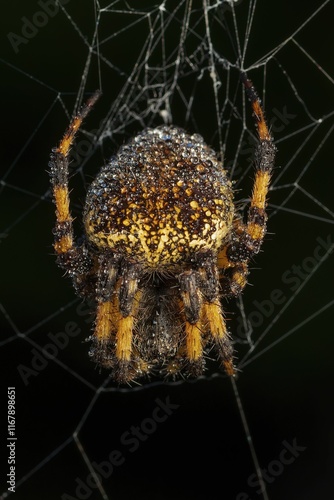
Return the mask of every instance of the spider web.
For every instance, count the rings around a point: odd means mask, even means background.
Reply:
[[[7,386],[16,388],[15,499],[80,499],[151,498],[308,499],[329,497],[329,473],[334,464],[330,342],[333,316],[333,176],[334,78],[332,28],[333,0],[321,0],[310,3],[266,2],[259,0],[219,1],[108,1],[84,0],[24,2],[20,0],[7,5],[6,25],[2,30],[2,107],[6,125],[2,134],[0,251],[2,259],[0,310],[1,324],[1,499],[10,496],[8,476]],[[199,380],[149,384],[119,389],[89,361],[86,339],[91,331],[92,315],[90,305],[80,303],[54,263],[51,230],[55,219],[46,170],[50,149],[58,143],[73,113],[97,87],[104,93],[77,138],[71,165],[72,211],[76,218],[76,231],[80,233],[80,215],[87,185],[100,167],[124,141],[143,128],[170,122],[200,134],[217,150],[233,177],[241,211],[247,206],[252,184],[252,152],[256,136],[250,109],[239,80],[240,67],[248,72],[261,97],[279,151],[269,198],[269,231],[261,253],[251,264],[250,282],[241,299],[225,303],[226,318],[234,339],[239,376],[233,383],[215,368]]]

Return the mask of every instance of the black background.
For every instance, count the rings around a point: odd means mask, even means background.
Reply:
[[[36,2],[13,1],[3,7],[1,37],[1,94],[2,98],[1,171],[1,313],[1,387],[0,400],[1,422],[6,420],[7,386],[15,386],[17,404],[16,499],[60,499],[65,492],[75,498],[76,478],[86,482],[89,472],[85,459],[98,463],[105,461],[113,450],[119,450],[124,460],[102,484],[109,498],[181,499],[196,498],[253,500],[261,497],[247,481],[255,471],[231,382],[217,371],[202,380],[171,385],[157,384],[139,389],[98,391],[107,376],[88,361],[88,344],[82,341],[90,334],[89,314],[76,298],[71,287],[55,264],[52,249],[53,206],[48,195],[47,161],[50,152],[64,132],[68,119],[57,98],[58,92],[71,115],[84,69],[88,48],[64,14],[57,14],[15,53],[7,33],[20,33],[25,15],[29,20],[40,8]],[[238,377],[237,386],[261,467],[271,471],[267,484],[270,500],[331,498],[334,492],[329,480],[334,468],[333,385],[332,361],[333,307],[324,308],[333,298],[333,263],[331,255],[311,276],[307,266],[320,242],[333,238],[333,216],[298,190],[284,208],[276,213],[305,165],[307,171],[298,184],[326,207],[333,210],[333,134],[326,136],[333,124],[333,48],[332,21],[334,12],[332,0],[310,21],[311,14],[325,2],[258,2],[244,66],[253,64],[282,43],[287,42],[267,64],[266,103],[268,119],[286,108],[293,117],[275,136],[279,150],[277,175],[284,171],[279,185],[290,185],[270,194],[270,232],[256,263],[243,299],[246,312],[257,310],[256,304],[268,300],[277,289],[284,298],[253,332],[254,341],[270,326],[269,331]],[[216,147],[213,95],[203,89],[193,122],[185,122],[183,108],[174,102],[173,115],[175,123],[200,131]],[[127,73],[134,65],[134,51],[144,43],[146,35],[139,27],[103,47],[105,57]],[[80,330],[58,354],[24,383],[18,369],[32,366],[34,355],[49,342],[49,335],[64,331],[65,327]],[[103,97],[87,121],[86,130],[97,128],[126,78],[102,64]],[[159,399],[175,405],[171,415],[141,440],[134,451],[120,437],[134,426],[143,426],[149,432]],[[70,1],[65,7],[89,41],[94,28],[93,1]],[[125,138],[141,127],[136,121],[112,140],[106,140],[85,171],[85,182]],[[274,476],[285,443],[298,443],[298,457]],[[100,33],[115,32],[129,17],[104,15]],[[74,213],[78,217],[85,187],[80,174],[73,179]],[[6,426],[1,428],[1,493],[6,490]],[[221,56],[234,61],[232,44],[219,40],[219,29],[211,29]],[[296,265],[303,269],[302,287],[296,297],[290,280]],[[90,91],[99,86],[97,66],[93,61],[85,90]],[[231,332],[238,332],[238,310],[234,304],[228,304]],[[243,0],[236,8],[241,34],[249,3]],[[259,67],[250,74],[261,94],[263,90],[263,72]],[[245,176],[241,197],[248,196],[251,174]],[[329,74],[329,78],[298,48],[298,44]],[[237,341],[237,358],[242,359],[246,349]],[[229,8],[222,12],[231,27],[233,20]],[[103,499],[95,487],[87,498]],[[232,86],[237,87],[237,70],[231,70]],[[136,2],[136,6],[151,8],[154,2]],[[313,118],[325,117],[322,124],[315,128]],[[299,28],[295,43],[287,38]],[[232,160],[233,145],[226,158]],[[269,350],[256,357],[267,346]],[[193,5],[201,9],[201,1]],[[247,121],[251,127],[250,111]]]

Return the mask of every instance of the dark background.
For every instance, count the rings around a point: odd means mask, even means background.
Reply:
[[[248,481],[255,472],[232,383],[216,368],[202,380],[168,385],[160,383],[119,391],[89,362],[87,338],[90,333],[90,311],[76,299],[72,287],[56,266],[52,252],[52,227],[55,215],[48,191],[47,163],[50,152],[62,136],[69,119],[62,105],[72,115],[89,48],[64,13],[60,12],[15,52],[8,39],[8,32],[20,34],[24,16],[29,19],[41,8],[37,2],[12,1],[3,8],[1,23],[1,88],[2,104],[0,225],[1,283],[0,299],[1,421],[6,422],[7,386],[15,386],[17,406],[16,499],[60,499],[65,492],[75,498],[76,478],[86,482],[89,471],[87,463],[106,461],[113,450],[119,450],[124,460],[103,483],[107,497],[93,488],[77,498],[109,498],[181,499],[200,498],[242,500],[262,498]],[[313,256],[320,241],[333,240],[333,211],[333,179],[333,45],[332,22],[334,12],[332,0],[311,20],[311,14],[326,2],[257,2],[244,67],[252,66],[272,50],[282,45],[266,66],[265,87],[261,66],[250,74],[261,95],[265,89],[265,104],[269,121],[286,109],[290,116],[282,128],[271,121],[279,149],[275,188],[270,195],[270,233],[256,262],[242,301],[247,315],[259,309],[265,303],[271,312],[254,326],[253,341],[268,333],[241,367],[237,385],[260,465],[268,471],[267,485],[270,500],[332,498],[333,490],[330,480],[334,467],[333,386],[332,357],[333,339],[333,257],[326,258],[315,271]],[[118,69],[102,64],[99,72],[95,59],[91,63],[85,91],[92,91],[100,85],[98,74],[102,75],[103,96],[86,123],[85,130],[95,129],[110,109],[135,62],[135,56],[148,35],[141,24],[100,46],[103,53]],[[199,132],[218,149],[211,82],[206,73],[196,88],[192,117],[188,122],[177,92],[172,104],[174,123]],[[122,129],[121,116],[114,120],[121,127],[119,133],[103,142],[71,182],[74,214],[79,217],[86,185],[102,163],[124,140],[144,125],[135,120]],[[221,57],[236,62],[232,11],[224,7],[219,22],[212,26],[213,43]],[[93,1],[70,1],[65,8],[90,42],[95,24]],[[37,361],[35,357],[54,335],[67,329],[76,333],[52,360]],[[231,332],[235,335],[238,360],[242,360],[248,349],[240,340],[240,313],[235,303],[226,304]],[[103,14],[100,29],[100,40],[130,22],[130,16]],[[226,155],[229,166],[241,131],[237,113],[243,109],[240,88]],[[222,101],[229,73],[231,80],[228,95],[232,97],[239,87],[237,69],[226,72],[221,64],[219,71]],[[157,400],[174,404],[171,416],[152,427],[152,415],[156,415]],[[1,427],[1,493],[6,491],[6,447],[7,427]],[[143,425],[147,432],[132,448],[121,436],[134,427]],[[244,36],[249,2],[244,0],[235,7],[240,33]],[[242,200],[250,193],[251,173],[240,175],[235,176]],[[190,74],[179,83],[187,95],[193,91],[195,75]],[[144,124],[158,124],[162,121],[153,113],[144,117]],[[297,444],[296,456],[281,454],[288,444]],[[153,2],[130,2],[132,6],[152,10]],[[35,367],[35,371],[22,380],[22,367]],[[168,33],[166,50],[173,50],[173,35]],[[280,292],[281,303],[273,303],[276,289]],[[284,456],[295,458],[288,464],[281,464]],[[126,5],[119,2],[114,7],[124,11]],[[240,154],[240,167],[249,158]],[[252,127],[251,114],[248,108],[247,124]],[[194,9],[201,9],[202,2],[194,2]],[[299,28],[293,41],[287,38]],[[144,103],[137,108],[144,114]]]

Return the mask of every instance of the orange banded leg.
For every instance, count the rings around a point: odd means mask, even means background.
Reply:
[[[71,147],[76,134],[80,127],[83,121],[87,116],[99,98],[101,93],[98,89],[87,101],[81,110],[79,114],[74,117],[65,133],[63,138],[58,148],[55,149],[54,153],[59,153],[66,157],[68,154]]]
[[[96,286],[97,306],[96,317],[93,340],[93,345],[91,349],[91,354],[96,362],[100,365],[107,368],[113,365],[113,347],[115,340],[115,336],[119,319],[119,310],[118,299],[116,291],[121,257],[111,252],[105,252],[98,260],[97,285]]]
[[[99,301],[97,305],[96,317],[93,340],[93,344],[91,348],[90,353],[96,363],[105,368],[109,368],[113,366],[113,347],[115,335],[115,331],[117,327],[118,319],[117,306],[115,302],[116,298],[114,295],[113,300],[103,301]]]
[[[131,361],[132,348],[133,326],[134,318],[132,314],[124,317],[120,314],[119,307],[119,301],[116,293],[111,300],[98,303],[97,308],[96,320],[94,332],[94,345],[92,352],[97,363],[107,368],[116,362],[118,368],[122,371],[123,375]]]
[[[252,107],[254,117],[256,121],[257,129],[259,137],[259,143],[256,148],[254,161],[255,165],[255,176],[250,206],[248,210],[247,223],[245,229],[245,236],[243,239],[243,251],[240,249],[244,256],[240,260],[248,259],[260,250],[261,245],[266,232],[266,227],[267,217],[266,212],[267,196],[270,184],[272,171],[276,153],[276,148],[266,122],[260,100],[252,83],[243,72],[241,76],[247,95]]]
[[[143,375],[148,372],[149,366],[144,360],[139,357],[138,352],[134,350],[133,342],[135,322],[140,304],[142,293],[138,288],[138,280],[129,280],[129,286],[131,306],[128,303],[126,316],[123,316],[121,302],[119,298],[118,319],[116,333],[116,347],[115,351],[116,367],[116,379],[121,383],[127,383],[138,377]],[[121,291],[122,287],[127,288],[128,284],[122,280],[120,290]]]
[[[55,249],[57,253],[65,253],[73,246],[72,235],[72,218],[70,212],[68,184],[69,166],[68,156],[76,134],[85,118],[93,107],[100,95],[100,91],[96,91],[92,97],[86,103],[79,114],[74,117],[65,133],[63,138],[58,147],[53,148],[49,164],[51,182],[53,190],[53,196],[56,207],[56,216],[58,225],[63,228],[63,238],[59,237],[55,245]]]
[[[186,351],[188,360],[192,363],[196,363],[201,362],[203,354],[202,339],[202,328],[201,330],[202,325],[200,320],[193,324],[187,321],[186,322],[185,328],[186,338]]]
[[[217,298],[214,302],[208,303],[207,302],[203,304],[204,311],[204,315],[207,321],[208,329],[215,343],[220,358],[223,364],[225,371],[229,376],[233,376],[235,373],[233,362],[233,350],[230,338],[223,315],[223,312],[219,301]]]
[[[131,372],[133,359],[132,354],[132,347],[134,318],[138,307],[139,297],[137,296],[132,308],[131,313],[125,317],[120,313],[120,306],[117,291],[113,295],[110,300],[98,303],[94,333],[94,344],[91,352],[92,352],[95,361],[100,365],[106,368],[115,367],[116,377],[119,382],[129,382],[133,377],[133,372]]]
[[[247,277],[249,273],[248,268],[247,262],[231,262],[228,258],[227,253],[228,245],[219,253],[218,258],[218,269],[222,270],[220,277],[220,284],[221,292],[224,297],[236,297],[241,294],[247,283]]]
[[[132,345],[134,320],[138,307],[139,300],[137,266],[127,262],[121,262],[121,256],[107,251],[99,260],[99,266],[97,293],[98,301],[97,316],[94,333],[94,343],[92,351],[95,360],[104,367],[114,366],[118,381],[127,382],[131,379],[130,368],[133,360],[132,355]],[[118,279],[119,273],[123,276]]]
[[[266,232],[267,215],[266,210],[267,198],[276,151],[276,148],[267,126],[259,98],[252,83],[243,72],[241,76],[246,92],[251,104],[256,122],[259,138],[259,142],[256,148],[254,161],[255,165],[255,176],[250,205],[248,209],[246,222],[244,225],[238,218],[234,222],[233,232],[230,241],[218,256],[218,268],[225,269],[236,267],[228,272],[233,277],[234,283],[238,283],[241,290],[246,282],[242,277],[242,274],[247,275],[247,264],[252,257],[259,252]]]
[[[196,261],[198,268],[198,273],[200,277],[200,288],[203,298],[203,302],[201,315],[206,330],[214,342],[218,351],[221,360],[228,375],[234,375],[233,356],[233,351],[230,339],[224,318],[222,309],[219,298],[221,291],[219,284],[219,274],[217,268],[217,256],[210,250],[202,250],[196,254]]]
[[[180,291],[183,304],[185,317],[186,355],[190,365],[189,366],[193,375],[198,375],[202,373],[203,369],[203,349],[202,342],[203,324],[201,315],[202,309],[202,295],[198,286],[198,273],[195,271],[186,271],[180,275],[179,279],[180,285]]]
[[[53,195],[53,200],[56,206],[56,222],[54,230],[54,248],[57,255],[57,261],[60,267],[66,270],[72,278],[77,292],[82,294],[87,277],[92,268],[92,262],[88,257],[88,253],[84,245],[78,246],[74,243],[72,219],[70,211],[70,207],[68,186],[69,164],[68,155],[75,136],[83,121],[99,97],[100,93],[96,92],[88,101],[81,111],[71,122],[63,138],[58,147],[54,148],[51,155],[49,165],[49,171]],[[75,270],[80,271],[75,273]]]
[[[215,344],[227,374],[234,375],[233,358],[233,351],[220,304],[218,294],[218,285],[213,272],[214,266],[214,261],[211,262],[210,253],[206,253],[205,259],[199,258],[204,266],[197,271],[187,271],[180,276],[180,288],[186,320],[185,328],[186,340],[186,353],[189,361],[192,374],[201,374],[204,366],[203,357],[203,336],[209,335],[212,340]]]
[[[120,315],[117,327],[116,340],[116,359],[119,365],[121,378],[126,378],[128,369],[132,358],[132,344],[134,321],[135,314],[138,306],[138,296],[136,297],[138,290],[138,265],[128,262],[123,265],[122,274],[123,275],[120,283],[120,287],[118,295],[119,299],[119,307]]]

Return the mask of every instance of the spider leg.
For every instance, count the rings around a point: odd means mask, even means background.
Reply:
[[[260,100],[251,81],[247,77],[243,72],[241,78],[245,87],[246,92],[251,104],[256,122],[259,138],[259,142],[255,151],[255,176],[250,204],[247,214],[247,219],[244,225],[238,218],[234,222],[234,229],[230,241],[218,255],[218,268],[225,270],[221,280],[223,295],[239,295],[247,282],[248,264],[251,258],[259,252],[266,232],[267,215],[266,210],[267,198],[276,151],[272,136],[271,136],[266,123]]]
[[[80,294],[85,284],[85,280],[93,264],[88,257],[88,253],[85,245],[78,246],[74,243],[73,228],[73,219],[71,215],[68,185],[69,165],[68,155],[75,136],[85,118],[99,97],[100,94],[98,90],[86,103],[79,114],[73,118],[59,146],[53,149],[49,163],[51,183],[53,194],[53,200],[56,206],[56,223],[54,229],[54,248],[57,255],[57,261],[60,266],[67,271],[73,280],[76,288]]]
[[[141,359],[134,359],[133,352],[133,337],[134,323],[138,308],[141,293],[138,287],[138,266],[130,261],[124,261],[121,255],[107,252],[99,260],[99,265],[97,289],[97,312],[93,339],[94,343],[91,352],[95,360],[98,364],[107,368],[113,366],[115,370],[115,378],[121,383],[129,382],[145,367]]]
[[[266,230],[267,215],[266,212],[267,196],[271,179],[271,175],[274,164],[276,149],[266,123],[260,100],[251,81],[247,79],[246,75],[242,73],[242,79],[253,110],[253,114],[256,121],[259,138],[259,142],[255,151],[255,176],[250,205],[248,209],[247,220],[245,231],[240,230],[239,242],[236,249],[227,248],[227,257],[229,261],[234,260],[238,260],[242,262],[247,261],[255,254],[259,252]],[[236,250],[233,260],[231,258],[231,251]]]
[[[208,331],[215,344],[227,374],[234,375],[233,358],[233,351],[223,314],[222,308],[219,299],[219,287],[218,272],[216,266],[216,257],[211,250],[203,250],[197,254],[195,259],[196,265],[196,270],[187,271],[181,274],[179,278],[181,296],[184,306],[184,312],[186,320],[185,327],[187,359],[190,361],[191,371],[198,374],[203,371],[203,338]]]
[[[234,262],[229,259],[227,252],[228,245],[226,245],[218,255],[217,264],[220,271],[220,278],[219,276],[221,294],[225,297],[235,297],[240,295],[247,283],[247,277],[249,273],[248,268],[248,262],[240,261]],[[234,226],[230,240],[232,242],[238,242],[240,238],[245,238],[246,226],[238,218],[234,222]]]
[[[102,366],[108,367],[111,361],[112,355],[112,347],[119,318],[119,307],[115,290],[119,272],[120,257],[109,252],[106,252],[100,256],[98,264],[96,293],[97,299],[97,305],[94,335],[94,344],[91,350],[91,354],[96,362]]]
[[[119,306],[120,316],[116,336],[116,357],[120,364],[126,368],[130,364],[132,349],[132,343],[134,320],[137,305],[135,298],[138,291],[138,266],[130,262],[126,262],[124,266],[123,275],[120,285],[119,292]]]
[[[214,341],[225,370],[227,374],[231,376],[235,374],[233,362],[233,348],[227,328],[219,298],[220,291],[219,284],[219,276],[216,261],[216,255],[210,250],[203,250],[196,255],[196,260],[200,277],[200,288],[203,298],[203,315],[209,332]]]
[[[203,356],[202,335],[203,327],[201,315],[203,300],[198,285],[198,273],[192,269],[183,273],[179,276],[180,290],[181,297],[184,307],[184,312],[186,320],[185,323],[186,349],[186,356],[190,363],[191,371],[194,372],[202,372],[203,368]]]

